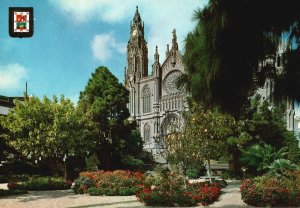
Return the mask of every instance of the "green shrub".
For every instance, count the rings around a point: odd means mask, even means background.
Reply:
[[[125,156],[122,160],[122,163],[125,167],[126,169],[133,170],[140,170],[142,166],[143,162],[143,161],[130,155]]]
[[[228,185],[227,182],[224,180],[214,180],[212,181],[218,183],[221,187],[222,188],[228,187],[226,186]]]
[[[103,191],[100,189],[93,186],[89,188],[88,187],[87,193],[92,196],[96,196],[103,195]]]
[[[134,195],[140,190],[140,188],[136,186],[132,186],[134,187],[121,187],[119,190],[119,195],[125,196]]]
[[[286,172],[287,177],[279,177],[268,175],[258,177],[251,179],[247,179],[243,180],[240,188],[242,197],[242,200],[246,203],[250,205],[257,206],[268,206],[272,207],[277,206],[300,206],[300,188],[299,190],[300,174],[298,170],[294,172]]]
[[[136,194],[139,201],[147,205],[152,206],[193,206],[199,203],[206,205],[216,200],[220,194],[221,186],[217,183],[209,184],[209,182],[196,183],[190,184],[185,179],[184,177],[176,173],[170,172],[164,170],[159,174],[155,174],[148,176],[144,185],[143,189]],[[155,185],[149,182],[155,182]]]
[[[17,175],[12,174],[10,175],[0,175],[0,183],[7,183],[13,181],[18,182],[22,182],[27,181],[34,177],[39,177],[36,175],[21,174]]]
[[[205,167],[206,166],[200,165],[196,166],[192,166],[188,167],[186,171],[185,170],[185,175],[190,179],[196,179],[200,177],[201,175],[205,175],[207,171]]]
[[[199,178],[199,171],[195,168],[188,168],[186,171],[186,176],[190,179],[194,179]]]
[[[0,189],[0,197],[3,196],[17,195],[29,193],[25,190],[6,190]]]
[[[143,174],[139,172],[134,172],[117,170],[115,171],[98,171],[84,172],[80,173],[80,177],[75,181],[74,190],[75,193],[90,193],[90,192],[94,195],[133,195],[140,189],[139,186],[144,182],[145,178]]]
[[[221,178],[225,180],[230,179],[236,178],[236,176],[234,172],[230,170],[226,170],[222,172],[221,177]]]
[[[89,171],[97,171],[98,169],[98,164],[100,163],[96,154],[92,154],[91,156],[87,157],[85,161],[86,163],[86,169]]]
[[[89,177],[85,176],[80,176],[79,178],[74,181],[74,185],[73,190],[76,194],[81,194],[86,193],[89,188],[93,186],[93,182]]]
[[[55,190],[59,190],[68,189],[71,187],[72,183],[71,181],[67,181],[62,178],[50,177],[39,177],[35,178],[32,178],[31,180],[24,182],[17,183],[13,182],[8,183],[8,188],[11,190]]]

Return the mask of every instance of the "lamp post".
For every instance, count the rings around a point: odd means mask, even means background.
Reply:
[[[67,170],[66,163],[67,155],[65,154],[63,159],[64,165],[64,176],[66,180],[67,178]]]

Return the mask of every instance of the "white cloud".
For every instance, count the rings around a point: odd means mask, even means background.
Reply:
[[[90,20],[95,20],[95,18],[107,22],[117,22],[122,20],[128,15],[128,9],[133,5],[131,4],[138,1],[130,1],[126,0],[121,2],[120,0],[48,0],[60,9],[67,15],[68,15],[73,23],[78,24],[86,22]]]
[[[24,80],[26,77],[27,71],[24,67],[17,63],[13,63],[15,64],[1,65],[0,66],[0,91],[4,91],[2,90],[8,91],[12,91],[20,89],[20,87],[24,84]]]
[[[172,30],[176,28],[179,46],[182,51],[184,44],[184,39],[189,31],[191,31],[194,26],[194,24],[191,20],[193,13],[198,7],[202,8],[209,0],[171,0],[173,1],[167,0],[48,0],[55,5],[70,18],[73,23],[78,24],[98,20],[113,24],[117,22],[127,24],[129,25],[129,21],[133,18],[135,11],[135,6],[138,5],[142,20],[145,22],[146,30],[145,32],[149,50],[149,55],[150,65],[153,60],[153,55],[155,50],[155,46],[158,45],[160,54],[162,60],[165,56],[166,44],[171,44],[172,36]]]
[[[113,53],[113,52],[117,52],[123,54],[127,53],[126,52],[126,44],[124,43],[118,43],[115,38],[112,32],[107,34],[101,34],[95,35],[91,43],[91,47],[93,54],[94,58],[104,62],[109,59],[110,59]]]

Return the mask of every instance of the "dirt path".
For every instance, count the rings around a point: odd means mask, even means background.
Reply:
[[[229,182],[227,187],[222,189],[222,194],[219,199],[219,200],[209,206],[210,207],[215,207],[232,208],[245,207],[249,207],[242,201],[240,191],[239,193],[240,182],[236,181],[234,182]]]

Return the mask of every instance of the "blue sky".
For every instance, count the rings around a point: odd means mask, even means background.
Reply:
[[[0,0],[0,95],[11,96],[22,96],[25,89],[25,82],[28,81],[29,93],[40,97],[45,95],[49,97],[64,95],[75,102],[79,99],[79,92],[83,90],[92,73],[99,66],[107,66],[114,75],[123,83],[124,69],[126,65],[126,49],[129,36],[129,25],[135,13],[136,5],[138,5],[142,20],[145,22],[145,34],[149,52],[149,67],[153,62],[153,55],[156,44],[162,61],[166,50],[166,45],[171,43],[172,31],[176,27],[180,49],[183,50],[184,37],[195,26],[191,19],[194,10],[206,4],[208,0]],[[8,33],[8,7],[34,7],[34,34],[32,38],[11,38]]]

